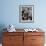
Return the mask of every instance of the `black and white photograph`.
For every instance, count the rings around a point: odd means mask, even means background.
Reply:
[[[19,8],[19,15],[20,17],[19,18],[20,22],[33,22],[34,20],[34,5],[20,5]]]

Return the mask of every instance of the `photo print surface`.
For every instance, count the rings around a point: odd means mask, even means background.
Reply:
[[[33,7],[35,6],[31,5],[20,5],[19,9],[20,21],[21,22],[33,22],[34,16],[34,12],[33,14],[34,10],[33,12],[34,8]]]

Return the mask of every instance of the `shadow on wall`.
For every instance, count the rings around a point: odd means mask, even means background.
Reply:
[[[0,43],[2,43],[2,40],[3,32],[7,31],[3,29],[6,28],[4,24],[0,24]]]

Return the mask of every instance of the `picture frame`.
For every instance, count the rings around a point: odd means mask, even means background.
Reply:
[[[19,22],[25,23],[29,23],[34,22],[34,5],[19,5]]]

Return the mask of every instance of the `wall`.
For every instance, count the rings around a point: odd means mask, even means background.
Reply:
[[[12,24],[17,28],[27,28],[31,27],[29,28],[34,27],[39,27],[39,25],[44,28],[46,28],[46,20],[45,22],[46,18],[46,8],[45,3],[46,5],[46,0],[42,1],[44,0],[36,0],[35,3],[32,2],[32,0],[1,0],[0,3],[1,1],[0,5],[1,3],[1,8],[0,21],[0,26],[2,24],[6,26],[10,24]],[[19,5],[33,5],[34,4],[34,23],[19,23]]]
[[[5,27],[9,25],[9,24],[13,24],[15,27],[16,28],[21,28],[19,29],[28,28],[34,28],[38,27],[42,28],[46,33],[46,7],[45,3],[46,5],[46,0],[35,0],[35,2],[32,2],[32,0],[0,0],[0,28],[1,26],[0,30],[1,32],[2,26],[4,28]],[[19,23],[19,5],[33,5],[34,3],[34,23]]]

